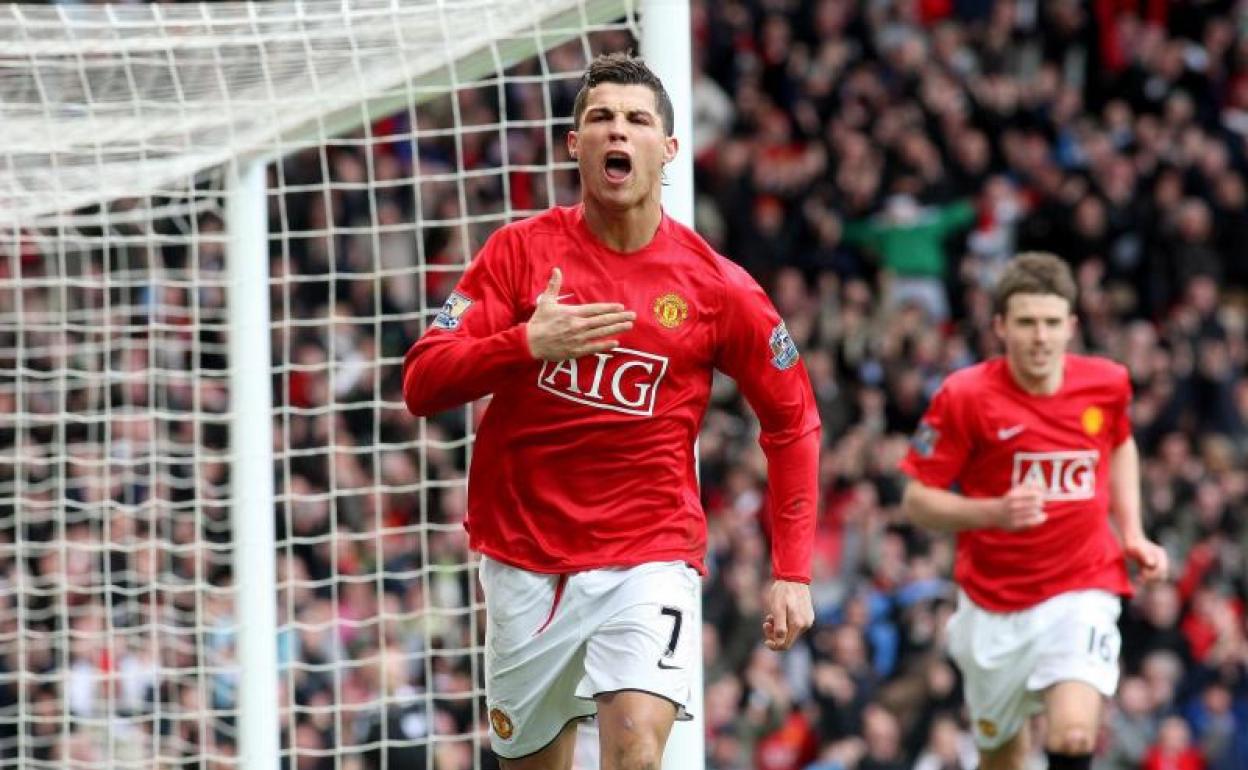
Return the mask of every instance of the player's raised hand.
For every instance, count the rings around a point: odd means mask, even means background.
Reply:
[[[778,580],[773,583],[768,593],[763,624],[764,643],[771,650],[788,650],[800,635],[812,626],[814,619],[814,611],[809,586],[803,583]]]
[[[629,331],[632,327],[636,314],[619,303],[563,304],[559,301],[563,275],[559,268],[554,268],[546,288],[537,299],[536,308],[526,327],[526,335],[530,351],[534,358],[555,362],[576,358],[598,352],[604,352],[618,347],[619,341],[612,336]]]
[[[1124,541],[1124,552],[1127,557],[1138,564],[1140,568],[1140,577],[1146,582],[1164,580],[1168,576],[1169,570],[1168,555],[1163,547],[1143,537],[1129,538]]]
[[[1048,518],[1043,509],[1044,497],[1043,490],[1033,484],[1021,484],[1013,487],[1000,499],[1000,507],[991,526],[1009,531],[1016,531],[1030,528],[1043,523]]]

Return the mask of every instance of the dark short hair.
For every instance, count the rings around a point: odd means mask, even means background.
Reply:
[[[1073,313],[1077,294],[1077,287],[1070,267],[1064,260],[1054,254],[1046,252],[1025,252],[1017,255],[1007,265],[997,284],[994,299],[994,310],[996,314],[1005,316],[1010,297],[1016,294],[1054,295],[1066,299]]]
[[[593,87],[606,83],[625,85],[640,85],[648,87],[653,93],[666,136],[674,135],[674,110],[670,98],[658,76],[645,64],[642,58],[625,52],[598,55],[590,64],[582,76],[579,90],[575,98],[573,110],[573,128],[579,129],[589,92]]]

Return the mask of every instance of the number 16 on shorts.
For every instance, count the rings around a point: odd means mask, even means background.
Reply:
[[[1088,655],[1103,663],[1109,664],[1117,661],[1118,649],[1120,642],[1119,634],[1116,629],[1106,629],[1091,625],[1086,628],[1086,651]]]

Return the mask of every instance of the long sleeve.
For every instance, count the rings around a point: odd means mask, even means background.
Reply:
[[[773,579],[809,583],[817,506],[820,423],[811,384],[795,345],[778,314],[758,284],[736,265],[727,265],[725,295],[717,325],[717,367],[734,378],[757,415],[761,426],[760,444],[768,460],[769,509],[771,517]]]
[[[962,200],[937,210],[937,225],[942,238],[946,236],[973,223],[976,216],[976,208],[971,200]]]
[[[877,250],[880,248],[880,239],[886,229],[876,222],[871,220],[857,220],[844,223],[842,231],[842,241],[849,245],[862,246]]]
[[[474,260],[425,333],[407,352],[403,367],[403,392],[407,407],[413,415],[425,416],[480,398],[492,392],[498,383],[517,368],[533,361],[527,344],[525,327],[518,315],[514,276],[515,257],[508,228],[503,228],[492,236]]]

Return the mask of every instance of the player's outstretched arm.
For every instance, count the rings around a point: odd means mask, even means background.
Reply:
[[[1133,438],[1127,438],[1112,452],[1110,468],[1110,505],[1111,513],[1122,537],[1124,552],[1127,557],[1138,564],[1141,570],[1140,575],[1145,581],[1164,580],[1169,573],[1168,556],[1163,548],[1146,537],[1143,529],[1141,508],[1139,458],[1138,449]]]
[[[598,303],[579,305],[564,305],[559,302],[559,294],[562,283],[562,271],[555,267],[546,288],[538,298],[536,308],[526,327],[526,337],[530,352],[534,358],[555,362],[608,351],[618,347],[619,341],[613,337],[631,330],[637,314],[619,303]]]
[[[1043,494],[1039,489],[1026,485],[1014,486],[1005,496],[994,498],[970,498],[954,492],[926,485],[916,480],[910,480],[903,495],[902,510],[909,520],[921,526],[938,531],[954,532],[971,529],[993,528],[1015,531],[1036,526],[1047,520],[1043,508]]]
[[[811,627],[815,618],[809,584],[782,580],[775,580],[768,593],[763,623],[764,644],[770,649],[779,651],[791,648],[801,634]]]

